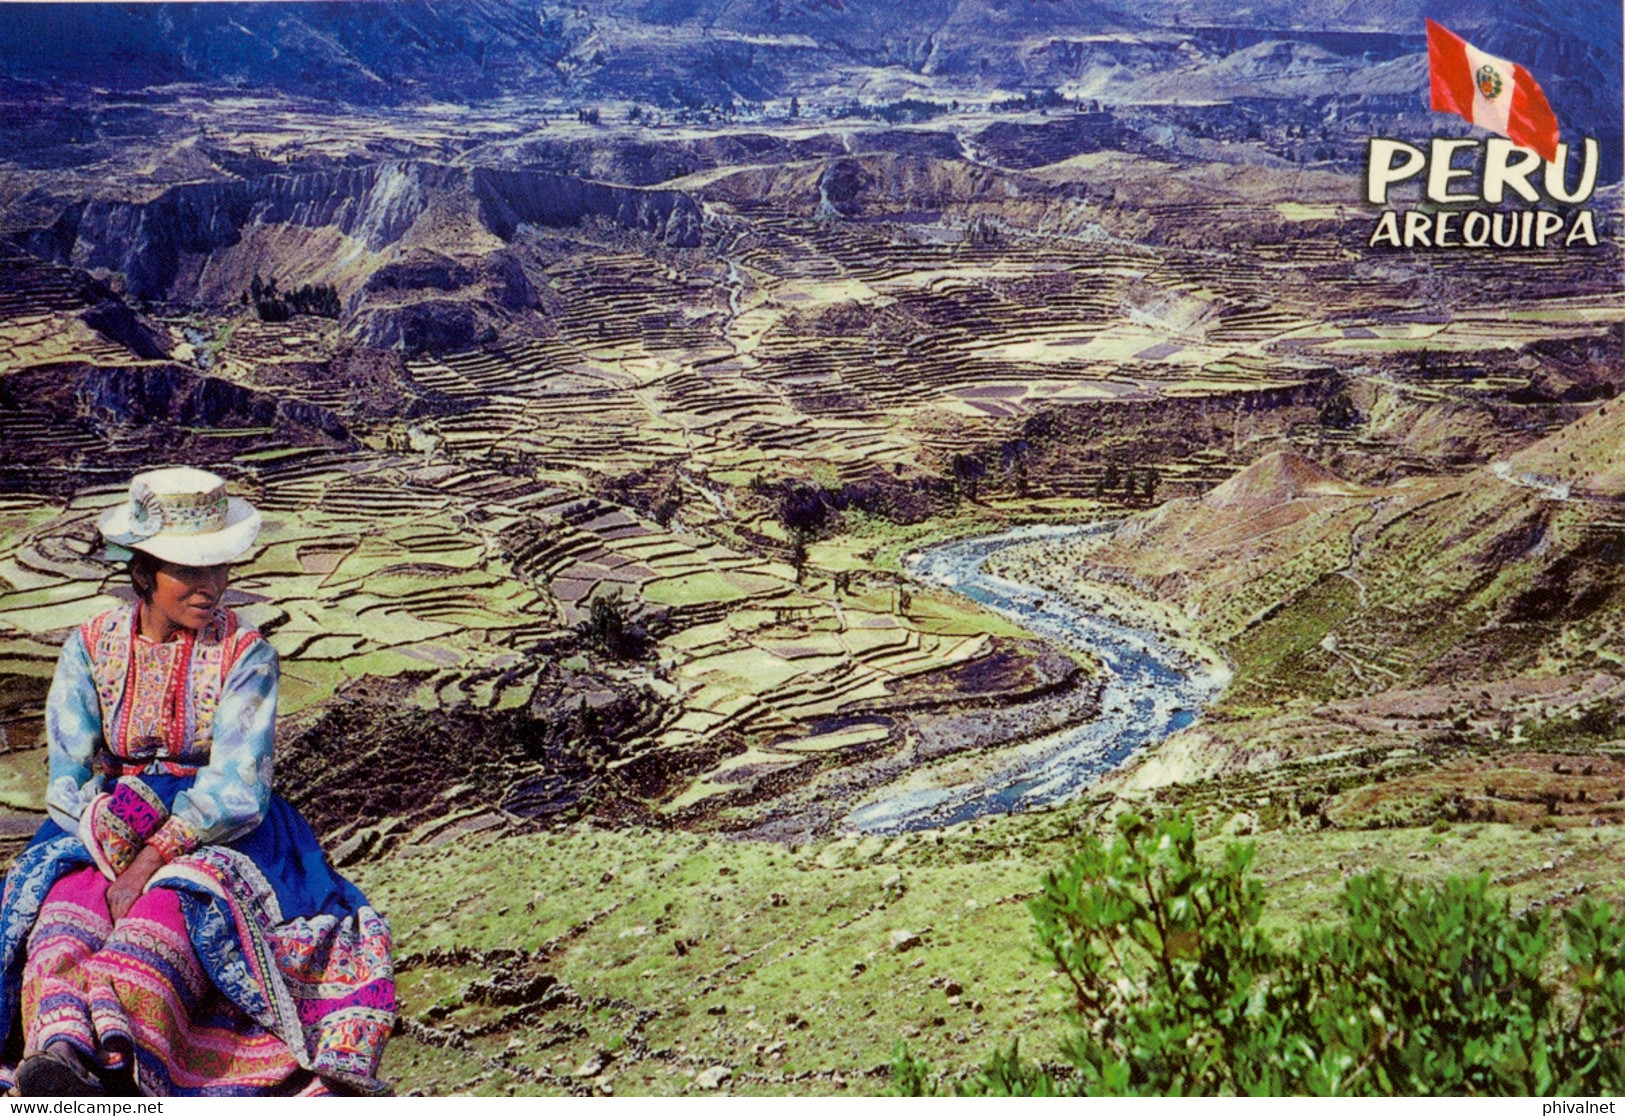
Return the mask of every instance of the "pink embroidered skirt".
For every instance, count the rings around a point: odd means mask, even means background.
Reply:
[[[49,1042],[66,1041],[110,1070],[133,1069],[142,1091],[149,1094],[281,1094],[327,1092],[320,1079],[302,1068],[285,1042],[250,1019],[215,988],[192,948],[178,893],[161,888],[146,892],[115,928],[110,923],[106,897],[109,881],[93,867],[69,873],[51,888],[30,936],[22,990],[25,1055],[35,1054]]]
[[[106,878],[81,840],[48,820],[8,873],[0,900],[0,1087],[8,1087],[19,1058],[54,1040],[66,1041],[110,1071],[131,1070],[141,1092],[150,1095],[286,1094],[341,1089],[365,1094],[386,1091],[376,1072],[396,1015],[389,927],[355,886],[332,869],[308,825],[286,801],[273,793],[265,819],[250,834],[226,844],[202,846],[165,867],[117,926],[109,926]],[[190,779],[160,775],[141,777],[166,805]]]

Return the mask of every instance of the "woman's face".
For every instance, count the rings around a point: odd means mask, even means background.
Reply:
[[[161,564],[155,574],[151,606],[169,625],[196,631],[202,628],[214,614],[229,583],[230,567],[226,564],[204,567],[192,567],[166,562]]]

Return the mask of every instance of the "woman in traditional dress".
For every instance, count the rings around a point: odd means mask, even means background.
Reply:
[[[126,502],[108,510],[98,524],[110,548],[124,548],[138,602],[98,615],[68,638],[47,700],[48,819],[8,873],[0,903],[0,1079],[26,1095],[221,1095],[383,1091],[376,1073],[395,1010],[388,926],[356,887],[330,868],[308,823],[270,787],[279,662],[268,641],[221,605],[231,563],[251,549],[261,517],[247,501],[229,497],[221,478],[197,469],[171,467],[135,476]]]

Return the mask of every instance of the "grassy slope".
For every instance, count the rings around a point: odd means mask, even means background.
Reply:
[[[1625,588],[1620,579],[1619,447],[1625,444],[1625,406],[1601,408],[1503,462],[1456,477],[1367,489],[1275,484],[1266,459],[1200,501],[1178,501],[1129,524],[1104,546],[1079,543],[1070,565],[1088,561],[1184,607],[1197,633],[1221,646],[1237,669],[1224,707],[1245,717],[1304,698],[1344,698],[1441,680],[1476,682],[1518,676],[1543,677],[1618,663],[1617,642],[1625,623]],[[1553,498],[1558,484],[1568,486],[1572,496]],[[1047,560],[1068,565],[1065,554]]]
[[[1025,900],[1104,810],[1097,802],[902,839],[848,840],[796,849],[672,833],[575,828],[550,834],[505,837],[367,865],[356,876],[400,930],[401,993],[410,1031],[392,1042],[384,1069],[402,1092],[666,1095],[703,1089],[694,1079],[716,1065],[732,1071],[725,1090],[751,1095],[885,1091],[885,1067],[899,1039],[950,1071],[967,1070],[1019,1034],[1029,1055],[1052,1057],[1062,1025],[1063,992],[1049,964],[1033,953]],[[1280,932],[1335,915],[1334,896],[1347,872],[1382,867],[1417,879],[1488,870],[1516,907],[1566,898],[1577,886],[1618,903],[1625,894],[1615,871],[1625,840],[1620,827],[1556,830],[1504,825],[1458,825],[1442,833],[1423,829],[1263,834],[1256,868],[1269,885],[1268,922]],[[897,952],[890,943],[899,929],[922,935],[921,945]],[[480,994],[493,979],[517,994]]]

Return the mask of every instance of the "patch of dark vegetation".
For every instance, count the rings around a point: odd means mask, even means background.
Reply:
[[[1318,420],[1321,425],[1330,429],[1346,431],[1354,429],[1361,425],[1364,420],[1348,393],[1344,391],[1339,393],[1320,410]]]
[[[453,397],[424,387],[413,378],[401,352],[345,344],[325,360],[260,362],[250,370],[253,386],[269,390],[317,383],[341,396],[335,408],[344,419],[361,424],[391,419],[410,420],[464,413],[479,406],[476,400]]]
[[[873,104],[863,104],[854,100],[839,107],[833,114],[836,119],[850,119],[855,118],[884,121],[891,124],[915,124],[935,119],[945,114],[950,106],[915,98],[902,98],[897,100]]]
[[[1551,716],[1526,720],[1521,726],[1521,738],[1532,748],[1582,748],[1613,739],[1625,734],[1625,711],[1617,703],[1607,700],[1597,700]]]
[[[957,501],[951,481],[941,477],[927,476],[900,477],[888,475],[883,470],[876,470],[867,476],[844,483],[827,496],[828,502],[837,509],[855,508],[865,513],[901,525],[917,524],[937,515],[953,511]]]
[[[589,603],[588,616],[577,624],[577,634],[586,644],[612,659],[631,660],[642,657],[647,651],[651,642],[651,634],[648,628],[634,612],[634,607],[617,591],[595,595]]]
[[[662,713],[652,693],[590,667],[572,671],[550,660],[496,681],[501,689],[524,684],[533,688],[528,704],[508,711],[459,707],[420,710],[409,701],[416,679],[358,682],[301,728],[278,754],[279,785],[343,859],[378,854],[412,838],[417,827],[460,814],[490,812],[501,818],[569,819],[607,807],[619,818],[628,810],[617,789],[620,777],[605,778],[609,764],[623,758],[625,744],[656,726]],[[435,835],[419,833],[416,840],[433,840]]]
[[[1321,415],[1345,389],[1340,377],[1324,377],[1289,386],[1223,393],[1204,399],[1152,399],[1133,403],[1087,401],[1068,406],[1042,409],[1024,419],[1007,435],[959,450],[987,465],[978,490],[985,495],[1090,497],[1128,506],[1202,493],[1227,478],[1235,467],[1247,464],[1282,444],[1263,435],[1272,430],[1283,440],[1294,430],[1317,425]],[[1203,454],[1218,454],[1224,466],[1174,471],[1167,467]],[[1242,431],[1256,447],[1236,452]],[[942,472],[953,475],[951,454]]]
[[[598,487],[598,496],[625,507],[637,510],[663,527],[670,525],[673,519],[680,514],[684,500],[683,479],[677,467],[662,463],[635,470],[619,476],[608,478]]]
[[[1586,537],[1577,547],[1558,558],[1543,570],[1530,586],[1511,601],[1506,610],[1506,620],[1515,623],[1580,622],[1603,610],[1619,597],[1625,580],[1621,573],[1625,559],[1625,540],[1610,535]]]
[[[300,314],[336,319],[342,314],[342,304],[335,287],[323,284],[312,285],[306,284],[292,290],[280,291],[274,276],[264,281],[256,271],[249,288],[242,293],[243,305],[252,305],[260,320],[268,322],[285,322]]]

